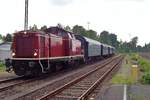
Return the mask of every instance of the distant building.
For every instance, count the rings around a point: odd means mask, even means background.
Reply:
[[[0,60],[4,61],[6,58],[10,58],[11,56],[11,49],[10,51],[11,46],[11,42],[6,42],[8,43],[1,43],[0,46]]]

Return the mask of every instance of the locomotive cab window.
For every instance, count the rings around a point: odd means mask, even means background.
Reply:
[[[67,37],[67,36],[66,32],[60,31],[60,33],[59,34],[63,37]]]

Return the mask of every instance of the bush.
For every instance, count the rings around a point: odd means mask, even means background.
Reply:
[[[138,60],[139,67],[140,65],[140,70],[143,72],[149,72],[150,70],[150,62],[148,60],[141,58]]]
[[[4,63],[0,61],[0,72],[4,72],[5,71],[5,67]]]
[[[130,56],[131,59],[133,64],[135,63],[139,65],[140,69],[142,72],[146,72],[150,71],[150,61],[149,61],[145,59],[140,56],[138,55],[140,54],[135,53],[131,53]]]
[[[145,84],[150,84],[150,71],[145,73],[144,73],[141,79],[141,82]]]
[[[140,83],[146,84],[150,84],[150,61],[145,59],[141,57],[139,57],[138,62],[140,69],[143,73],[143,74],[140,80],[142,82]]]
[[[130,56],[131,61],[132,59],[132,63],[135,63],[136,62],[139,66],[141,72],[143,72],[143,74],[140,80],[142,82],[140,83],[146,84],[150,84],[150,61],[143,58],[137,54],[135,53],[131,53]]]
[[[4,67],[4,62],[3,64],[0,60],[0,67]]]
[[[138,61],[138,59],[141,57],[136,53],[132,53],[130,54],[131,60]]]

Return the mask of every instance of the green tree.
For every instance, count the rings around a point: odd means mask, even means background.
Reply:
[[[87,31],[86,32],[88,37],[92,39],[97,40],[98,39],[97,36],[97,32],[93,30],[89,30]]]
[[[29,27],[29,30],[36,31],[38,31],[39,30],[36,24],[34,24],[34,25]]]
[[[75,25],[72,30],[75,34],[78,34],[84,36],[88,36],[84,27],[82,26]]]
[[[5,42],[12,42],[12,35],[8,33],[6,36],[7,37],[3,37]]]
[[[130,52],[129,43],[125,41],[126,42],[122,42],[121,40],[118,50],[118,51],[123,53],[126,52]]]
[[[133,50],[131,51],[136,51],[137,41],[138,43],[138,37],[136,36],[137,37],[133,37],[129,43],[130,43],[130,48]]]
[[[100,37],[100,41],[101,43],[110,44],[109,33],[108,31],[103,31],[102,33],[101,31]]]
[[[110,34],[109,37],[110,41],[110,45],[114,47],[118,48],[119,44],[118,40],[117,39],[117,35],[113,34]]]
[[[42,26],[40,30],[44,31],[45,29],[46,31],[47,27],[45,24],[44,26]]]
[[[7,36],[2,36],[2,40],[5,41],[5,37]]]
[[[0,39],[2,39],[2,35],[0,33]]]
[[[70,27],[70,26],[67,25],[67,26],[63,28],[67,31],[72,31]]]

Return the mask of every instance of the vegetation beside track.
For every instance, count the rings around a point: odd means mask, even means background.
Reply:
[[[137,63],[140,69],[141,74],[140,81],[142,84],[150,84],[150,60],[145,59],[138,54],[136,53],[132,53],[134,54],[130,54],[130,56],[132,61],[137,61]]]
[[[113,76],[112,83],[115,84],[131,84],[135,83],[131,77],[123,75],[124,74],[117,74],[114,78]]]
[[[137,53],[129,53],[131,54],[127,54],[123,62],[122,66],[119,71],[118,74],[115,75],[112,79],[112,83],[117,84],[130,84],[139,83],[146,84],[150,84],[150,60],[145,59],[142,57]],[[132,70],[131,67],[133,65],[136,64],[139,66],[139,72],[138,79],[137,81],[133,81],[135,80],[131,77],[133,77],[131,73]]]
[[[3,62],[1,60],[0,63],[0,72],[4,72],[5,70],[5,66]]]

